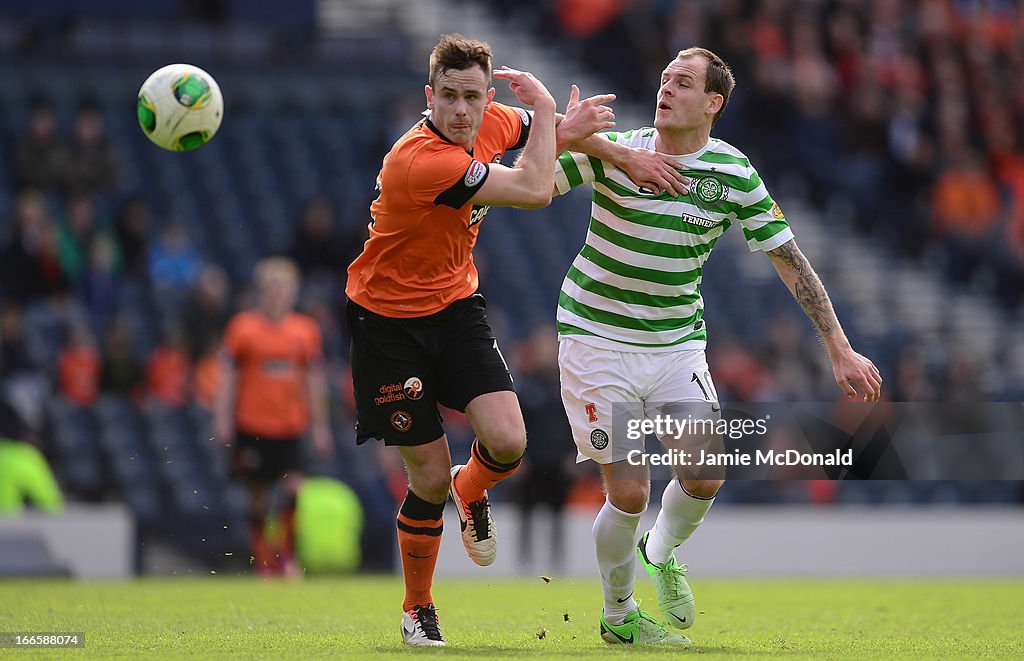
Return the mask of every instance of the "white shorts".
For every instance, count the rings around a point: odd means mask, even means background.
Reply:
[[[577,463],[590,459],[602,464],[625,460],[629,451],[645,449],[645,436],[627,432],[627,424],[632,420],[652,419],[665,411],[667,405],[680,404],[684,410],[703,417],[720,417],[718,400],[703,349],[659,353],[623,352],[595,347],[570,337],[560,337],[559,342],[559,359],[562,399],[578,451]]]

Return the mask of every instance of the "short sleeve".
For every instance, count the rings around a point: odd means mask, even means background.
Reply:
[[[739,201],[741,207],[737,213],[737,219],[741,224],[746,242],[751,252],[772,250],[793,239],[794,235],[782,210],[767,191],[756,170],[750,168],[751,174],[744,185],[747,190],[740,190]]]
[[[532,114],[527,110],[498,103],[493,103],[488,113],[497,120],[501,133],[501,138],[500,142],[506,150],[514,150],[523,148],[527,141],[532,123]]]
[[[414,202],[420,205],[443,204],[456,208],[463,206],[476,192],[486,179],[489,172],[489,165],[473,158],[460,147],[453,145],[445,145],[441,148],[417,155],[411,162],[407,178],[407,183],[409,194]]]
[[[581,153],[565,152],[556,159],[555,172],[555,185],[559,195],[565,194],[577,186],[599,182],[605,178],[604,171],[605,163],[599,159]]]

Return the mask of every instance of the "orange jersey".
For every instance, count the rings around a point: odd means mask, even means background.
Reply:
[[[150,394],[158,400],[172,406],[182,406],[187,403],[189,395],[189,382],[192,369],[190,357],[186,351],[162,345],[155,349],[151,355],[147,365],[147,383]]]
[[[102,367],[100,354],[92,347],[78,345],[65,348],[60,354],[58,360],[58,367],[60,387],[63,395],[76,404],[87,407],[92,406],[96,401],[99,395],[99,387]]]
[[[427,118],[418,123],[398,140],[384,160],[377,182],[379,196],[372,204],[369,237],[360,256],[349,267],[346,294],[354,302],[378,314],[389,317],[409,318],[433,314],[474,293],[479,285],[472,254],[481,222],[489,207],[472,206],[469,201],[488,176],[490,164],[498,162],[506,150],[519,148],[525,144],[531,117],[525,111],[493,102],[485,114],[471,153],[444,138]]]
[[[235,417],[236,426],[239,431],[250,435],[275,439],[294,438],[303,434],[309,423],[309,397],[306,384],[307,366],[322,360],[321,335],[316,320],[306,315],[293,312],[277,323],[258,310],[248,310],[233,317],[225,331],[224,352],[234,363],[237,371]]]

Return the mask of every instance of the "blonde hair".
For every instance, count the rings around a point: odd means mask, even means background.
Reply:
[[[301,282],[301,276],[300,271],[294,261],[289,258],[281,256],[272,256],[261,260],[257,263],[254,269],[254,280],[257,285],[261,285],[269,279],[280,278],[287,280],[297,288],[298,288]]]

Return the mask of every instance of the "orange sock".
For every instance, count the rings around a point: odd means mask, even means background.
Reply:
[[[483,499],[485,490],[489,489],[499,482],[512,476],[520,466],[522,457],[508,464],[499,463],[491,457],[484,446],[475,438],[471,448],[471,457],[464,467],[458,473],[456,479],[459,496],[466,503],[477,501]]]
[[[262,575],[272,574],[276,571],[277,563],[277,559],[269,547],[264,530],[264,519],[257,519],[250,521],[249,532],[251,554],[253,555],[252,564],[256,572]]]
[[[282,531],[280,554],[280,571],[285,572],[287,565],[293,561],[295,557],[295,527],[296,497],[293,495],[288,497],[280,514],[280,523]]]
[[[433,602],[431,591],[432,581],[442,534],[444,503],[436,504],[425,501],[409,490],[398,514],[397,521],[399,546],[402,560],[406,593],[402,609],[407,612],[416,606],[426,606]]]

